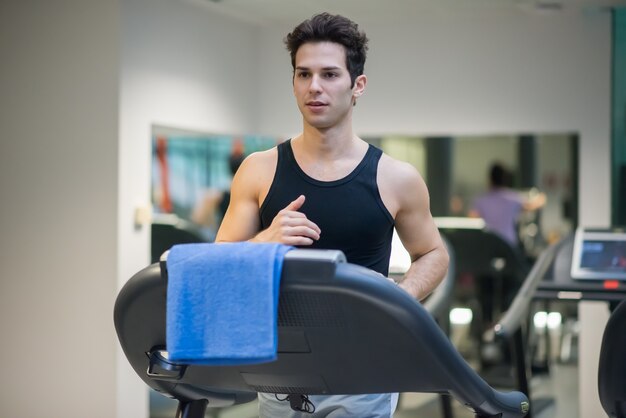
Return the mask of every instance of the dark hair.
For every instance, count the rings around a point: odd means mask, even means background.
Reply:
[[[245,158],[244,154],[238,153],[240,154],[231,154],[229,158],[229,167],[232,175],[234,176],[240,166],[243,162]]]
[[[291,57],[292,66],[295,72],[295,59],[297,51],[303,44],[328,41],[339,44],[344,47],[346,54],[346,66],[350,74],[352,85],[353,87],[357,76],[363,74],[367,51],[367,46],[368,40],[364,32],[359,29],[357,24],[349,19],[340,15],[333,15],[325,12],[316,15],[304,21],[294,28],[292,32],[287,35],[284,41],[290,53]]]
[[[494,163],[491,167],[490,172],[490,180],[492,186],[500,187],[505,186],[506,182],[506,174],[507,174],[505,169],[502,165],[498,163]]]

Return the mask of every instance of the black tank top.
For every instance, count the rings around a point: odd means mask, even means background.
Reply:
[[[319,181],[308,176],[297,164],[289,140],[277,146],[278,160],[275,175],[267,196],[260,208],[260,214],[262,230],[268,228],[277,213],[302,194],[307,197],[300,211],[304,214],[321,229],[320,239],[309,246],[302,248],[337,249],[343,251],[349,262],[370,268],[384,275],[388,274],[389,262],[394,221],[381,199],[376,181],[378,162],[382,154],[381,150],[370,145],[365,156],[355,169],[344,178],[334,181]]]

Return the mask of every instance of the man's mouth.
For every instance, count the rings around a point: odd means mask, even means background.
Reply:
[[[310,101],[312,102],[307,102],[307,106],[316,107],[326,106],[326,103],[318,101]]]

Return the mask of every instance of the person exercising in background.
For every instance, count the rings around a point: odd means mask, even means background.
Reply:
[[[363,73],[368,40],[357,24],[342,16],[322,13],[300,23],[285,39],[293,67],[293,92],[303,120],[303,130],[299,135],[269,150],[252,154],[245,159],[233,180],[230,204],[216,238],[216,242],[252,241],[257,242],[276,242],[306,248],[338,249],[344,252],[349,262],[367,267],[387,277],[394,225],[413,262],[399,286],[417,300],[422,300],[441,282],[448,268],[448,255],[431,215],[427,187],[416,169],[410,165],[393,159],[354,134],[352,124],[352,113],[357,101],[365,91],[367,79]],[[311,395],[310,399],[316,409],[315,415],[297,413],[290,409],[289,402],[280,401],[274,395],[259,393],[259,412],[261,417],[327,416],[332,417],[391,417],[397,404],[397,394],[333,396]]]
[[[210,188],[204,191],[203,196],[198,200],[194,206],[190,217],[191,221],[198,225],[201,229],[204,238],[208,241],[213,241],[215,237],[217,230],[222,221],[230,202],[230,186],[226,190],[222,190]],[[245,157],[242,143],[237,140],[233,143],[233,148],[228,160],[229,171],[233,178]]]
[[[531,199],[525,200],[514,191],[508,188],[506,180],[507,172],[501,163],[495,163],[490,167],[489,174],[489,190],[476,198],[468,215],[471,217],[482,218],[485,222],[486,227],[490,230],[496,232],[515,248],[519,248],[518,237],[516,230],[516,223],[519,216],[523,211],[530,211],[537,210],[546,204],[546,197],[544,193],[539,193]]]

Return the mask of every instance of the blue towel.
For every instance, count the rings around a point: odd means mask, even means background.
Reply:
[[[191,364],[222,365],[262,363],[275,360],[277,355],[277,308],[281,272],[284,255],[293,247],[272,243],[241,243],[197,244],[183,244],[172,247],[167,258],[168,280],[166,316],[166,342],[170,360]]]

